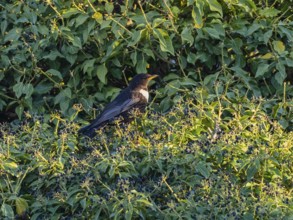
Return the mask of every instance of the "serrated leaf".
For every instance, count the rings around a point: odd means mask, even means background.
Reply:
[[[16,213],[21,216],[21,215],[25,213],[28,207],[28,204],[26,200],[22,198],[18,198],[15,200],[16,206]]]
[[[258,65],[257,71],[255,77],[260,77],[264,75],[268,70],[270,65],[269,64],[261,63],[262,64]]]
[[[283,53],[285,50],[285,46],[283,42],[281,41],[273,41],[273,46],[275,51],[279,54]]]
[[[102,64],[97,67],[97,73],[96,71],[97,76],[102,83],[105,84],[106,84],[106,75],[108,71],[106,66],[105,63]]]

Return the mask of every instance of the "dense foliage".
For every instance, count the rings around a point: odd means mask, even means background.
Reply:
[[[11,117],[13,122],[0,124],[0,219],[233,219],[293,219],[292,173],[293,149],[293,86],[293,27],[291,1],[251,0],[172,0],[124,1],[82,0],[72,1],[50,0],[14,0],[0,1],[0,122]],[[96,139],[89,140],[76,134],[81,125],[86,123],[82,119],[94,118],[104,103],[112,99],[134,74],[146,72],[155,73],[162,77],[151,92],[152,100],[147,112],[130,124],[115,123],[100,130]]]
[[[236,88],[242,92],[248,92],[249,96],[266,96],[281,95],[287,89],[286,95],[292,95],[291,85],[284,86],[284,82],[292,79],[293,56],[292,47],[293,34],[291,1],[254,1],[250,0],[230,1],[205,0],[201,1],[188,0],[176,1],[172,0],[128,1],[62,1],[58,0],[48,1],[26,0],[28,1],[5,1],[0,4],[1,35],[0,40],[1,53],[0,66],[0,110],[4,112],[16,112],[20,119],[24,110],[43,112],[58,108],[67,115],[73,105],[81,103],[88,113],[97,101],[108,101],[119,92],[119,88],[125,86],[129,77],[137,73],[159,73],[167,84],[161,94],[162,105],[161,110],[165,111],[171,107],[174,97],[180,88],[194,87],[199,80],[208,86],[216,82],[219,76],[224,76],[228,80],[233,80]]]
[[[203,89],[186,93],[185,98],[178,100],[176,107],[164,115],[150,112],[128,125],[116,125],[100,130],[96,139],[78,138],[77,134],[78,124],[74,122],[80,109],[76,108],[76,114],[67,119],[61,118],[59,114],[53,114],[49,117],[41,117],[29,115],[21,126],[1,126],[4,142],[1,148],[0,169],[4,171],[0,177],[1,203],[1,215],[12,220],[16,215],[33,219],[248,219],[292,219],[293,214],[292,185],[292,158],[293,132],[285,132],[278,122],[265,112],[268,107],[275,104],[275,100],[251,100],[236,94],[232,97],[206,95]],[[221,121],[215,122],[219,115],[225,115]]]

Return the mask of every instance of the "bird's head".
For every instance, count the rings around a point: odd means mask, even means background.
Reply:
[[[149,82],[150,81],[155,78],[159,76],[158,75],[144,74],[137,74],[131,81],[129,85],[130,87],[130,88],[134,89],[139,87],[146,88],[147,88],[147,86]]]

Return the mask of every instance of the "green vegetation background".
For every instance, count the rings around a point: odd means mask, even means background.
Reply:
[[[56,0],[38,1],[6,1],[0,3],[0,49],[0,101],[1,121],[14,120],[10,123],[1,124],[0,169],[0,217],[7,219],[21,218],[42,219],[96,219],[100,218],[131,219],[293,219],[292,178],[293,119],[292,115],[293,77],[293,21],[291,1],[214,0],[108,1],[60,1]],[[143,117],[128,125],[118,125],[102,129],[97,138],[90,141],[77,136],[82,117],[88,121],[98,114],[102,106],[114,97],[133,75],[147,72],[161,75],[160,79],[153,86],[151,107]]]

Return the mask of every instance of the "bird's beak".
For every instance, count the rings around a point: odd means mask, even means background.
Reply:
[[[157,75],[150,75],[152,76],[148,77],[148,81],[149,81],[159,76]]]

